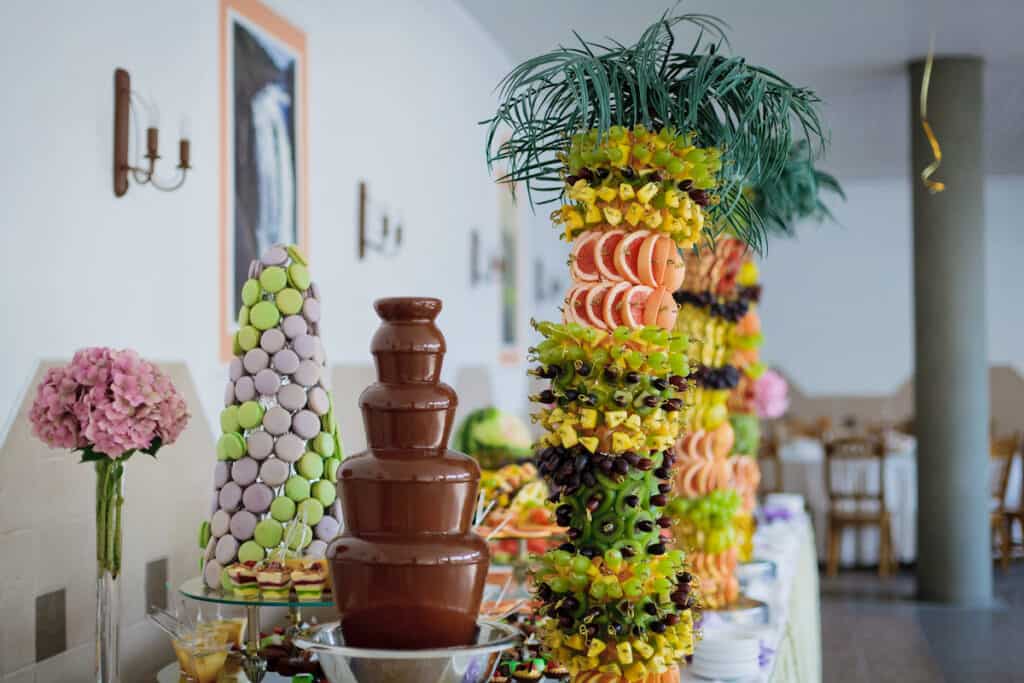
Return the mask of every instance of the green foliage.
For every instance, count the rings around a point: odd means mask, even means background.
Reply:
[[[795,223],[801,219],[812,218],[821,221],[826,219],[835,220],[830,211],[821,198],[823,192],[830,191],[845,199],[845,195],[837,179],[830,175],[815,168],[813,155],[807,140],[800,140],[791,149],[787,163],[780,174],[757,187],[752,188],[755,208],[771,233],[787,236],[795,236]]]
[[[502,167],[501,182],[524,182],[532,204],[559,201],[564,189],[562,158],[574,133],[596,128],[601,135],[615,125],[631,127],[641,123],[653,131],[665,127],[695,132],[698,146],[722,148],[723,165],[717,203],[710,208],[709,239],[728,229],[756,249],[763,248],[766,224],[742,188],[766,185],[781,173],[788,162],[794,125],[801,127],[804,138],[817,141],[822,148],[825,136],[817,109],[818,98],[809,90],[795,87],[765,68],[750,65],[741,57],[723,55],[725,25],[715,17],[702,14],[666,15],[646,30],[634,46],[596,44],[577,36],[577,47],[563,47],[528,60],[513,69],[497,86],[501,103],[495,115],[486,121],[488,164]],[[674,28],[681,23],[697,29],[698,35],[690,51],[675,52]]]

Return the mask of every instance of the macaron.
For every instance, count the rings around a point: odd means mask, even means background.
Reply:
[[[305,407],[307,402],[307,394],[301,385],[293,384],[286,384],[281,386],[277,391],[276,397],[279,405],[289,411],[296,411]]]
[[[241,429],[238,420],[238,406],[231,405],[224,408],[220,414],[220,424],[222,432],[237,432]]]
[[[328,482],[335,483],[337,482],[337,471],[340,464],[340,459],[335,457],[324,460],[324,471],[323,476]]]
[[[297,506],[293,500],[285,496],[278,496],[271,504],[270,509],[270,513],[273,518],[281,522],[285,522],[291,520],[295,515]]]
[[[305,441],[293,434],[289,433],[283,435],[278,438],[274,446],[274,451],[278,458],[286,462],[292,463],[300,459],[305,451]]]
[[[266,301],[261,301],[251,308],[250,317],[251,327],[261,331],[269,329],[277,325],[280,320],[280,312],[273,302]],[[255,348],[258,343],[259,337],[257,336],[253,342],[248,348]]]
[[[275,353],[285,346],[285,334],[279,329],[275,327],[264,331],[261,336],[260,343],[260,347],[269,354]]]
[[[272,359],[272,364],[275,370],[285,374],[292,374],[299,368],[300,360],[297,354],[291,349],[286,348],[275,353]]]
[[[257,401],[250,400],[243,403],[238,410],[238,421],[241,426],[246,429],[252,429],[261,424],[263,417],[263,408]]]
[[[311,489],[311,493],[312,497],[318,500],[325,508],[331,505],[336,500],[336,488],[334,484],[327,480],[320,480],[312,484]]]
[[[298,313],[302,310],[303,300],[302,294],[297,290],[287,286],[275,295],[275,304],[282,315],[293,315]]]
[[[304,334],[295,338],[292,342],[292,347],[301,359],[312,359],[316,346],[316,338],[308,334]]]
[[[251,307],[259,301],[262,293],[260,283],[255,279],[248,279],[243,285],[241,291],[241,299],[244,304]]]
[[[313,539],[313,534],[310,525],[294,521],[289,524],[289,528],[285,531],[285,538],[288,542],[289,549],[294,550],[301,550],[307,546]]]
[[[324,515],[324,506],[318,499],[310,497],[300,502],[297,507],[296,518],[313,527],[322,520]]]
[[[300,249],[295,245],[286,245],[285,248],[287,253],[293,262],[303,265],[308,265],[308,261]]]
[[[309,291],[310,295],[314,297],[319,300],[321,299],[321,295],[319,286],[315,282],[311,281]]]
[[[237,357],[233,357],[229,364],[229,376],[232,381],[236,381],[243,375],[244,369],[243,364],[241,359]]]
[[[287,275],[285,270],[279,266],[275,265],[264,269],[259,278],[259,283],[264,290],[271,293],[276,293],[282,290],[287,284]]]
[[[198,547],[204,550],[209,543],[212,536],[209,522],[204,520],[200,525],[198,536]]]
[[[258,562],[263,560],[265,556],[265,552],[262,546],[252,540],[248,540],[240,546],[238,553],[238,558],[240,562]]]
[[[268,368],[259,371],[254,378],[254,386],[257,392],[262,396],[273,396],[281,385],[281,377],[273,370]]]
[[[250,324],[240,328],[236,335],[236,339],[240,348],[245,351],[255,348],[258,344],[260,335],[253,321],[253,311],[262,304],[267,304],[276,314],[277,312],[275,307],[267,302],[260,302],[257,306],[250,310]]]
[[[307,391],[307,403],[312,411],[321,416],[327,413],[330,408],[330,401],[326,392],[321,386],[316,386]]]
[[[236,432],[231,432],[220,435],[217,444],[217,456],[219,460],[237,460],[245,454],[246,444],[241,435]]]
[[[229,575],[226,567],[222,567],[220,574],[220,588],[225,594],[233,592],[233,584]]]
[[[232,480],[242,487],[246,487],[255,482],[258,474],[259,466],[258,462],[254,459],[250,457],[243,457],[234,463],[232,467]]]
[[[334,503],[330,507],[328,511],[330,515],[339,520],[339,521],[343,520],[341,504],[340,500],[336,499]]]
[[[237,317],[237,323],[240,327],[245,326],[249,324],[249,307],[243,304],[239,309]]]
[[[255,375],[269,366],[269,354],[261,348],[255,348],[247,351],[243,359],[243,365],[246,371],[251,375]]]
[[[279,486],[285,483],[289,476],[290,470],[288,464],[276,458],[269,458],[261,464],[260,473],[260,477],[268,486],[275,487]]]
[[[239,337],[237,333],[232,336],[232,355],[239,357],[244,354],[245,350],[242,347],[239,341]]]
[[[322,476],[324,467],[323,460],[317,453],[311,452],[306,452],[298,461],[296,465],[297,472],[308,480],[313,481],[319,480]]]
[[[288,431],[291,425],[291,414],[286,410],[279,406],[273,406],[267,410],[263,417],[262,423],[265,429],[271,434],[277,436],[284,434]]]
[[[313,540],[306,548],[304,554],[307,557],[314,557],[321,558],[325,556],[327,548],[327,543],[321,540]]]
[[[303,302],[302,311],[303,316],[309,323],[315,323],[319,321],[320,317],[320,305],[318,300],[314,298],[308,298]]]
[[[274,496],[272,489],[265,483],[261,482],[257,482],[250,485],[244,490],[242,500],[244,508],[257,515],[264,513],[269,509]]]
[[[218,538],[226,534],[229,530],[230,518],[230,513],[222,509],[218,509],[212,516],[210,522],[211,533],[214,537]]]
[[[215,557],[216,561],[225,566],[231,563],[235,560],[239,546],[239,542],[231,535],[225,535],[218,540],[215,552]]]
[[[336,519],[330,516],[324,516],[315,526],[315,534],[316,538],[325,541],[330,541],[336,536],[340,525]]]
[[[249,455],[256,460],[263,460],[269,456],[273,450],[274,446],[274,440],[272,436],[265,431],[260,430],[250,432],[246,438],[247,448]]]
[[[234,381],[229,380],[226,384],[224,394],[224,405],[227,406],[232,405],[235,401],[235,386]]]
[[[287,262],[288,258],[288,253],[285,247],[281,245],[273,245],[266,250],[260,257],[260,263],[266,266],[280,266]]]
[[[204,550],[203,555],[203,561],[209,561],[214,559],[217,539],[212,536],[207,543]]]
[[[203,577],[205,582],[208,587],[215,590],[221,588],[221,579],[222,565],[214,559],[206,562],[203,568]]]
[[[222,510],[230,512],[237,510],[241,502],[242,491],[240,486],[232,481],[228,481],[221,489],[218,495],[218,500]]]
[[[228,462],[222,461],[218,461],[215,466],[214,475],[214,480],[215,488],[220,488],[229,480],[231,464]]]
[[[232,515],[229,528],[232,536],[237,540],[241,542],[251,539],[257,522],[256,516],[252,513],[246,510],[240,510]]]
[[[250,279],[257,279],[259,275],[262,270],[262,266],[258,260],[252,260],[249,265],[247,273],[247,277]]]
[[[281,523],[271,518],[265,518],[256,525],[254,532],[255,541],[261,546],[265,548],[271,548],[276,546],[281,542],[283,534],[283,529]]]
[[[310,483],[301,476],[294,475],[289,477],[285,485],[285,495],[297,503],[308,498],[310,494]]]
[[[282,322],[281,328],[284,334],[289,338],[295,338],[302,334],[308,333],[308,325],[305,319],[299,315],[293,315],[285,318]]]
[[[253,378],[248,376],[244,376],[235,382],[235,397],[239,402],[243,402],[253,400],[255,397],[255,388]]]
[[[313,438],[313,448],[317,453],[325,458],[329,458],[334,455],[334,440],[332,435],[325,432],[320,432]]]
[[[290,265],[287,270],[288,278],[292,285],[299,290],[304,290],[308,289],[311,283],[310,275],[308,269],[303,263],[299,262]]]
[[[307,387],[312,387],[319,381],[321,372],[321,366],[313,360],[303,360],[293,374],[293,380],[300,385]]]
[[[291,417],[291,430],[300,437],[307,440],[315,437],[320,432],[320,419],[314,412],[307,410],[301,410]]]

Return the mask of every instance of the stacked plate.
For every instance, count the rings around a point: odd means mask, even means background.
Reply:
[[[760,633],[759,629],[730,628],[707,631],[696,646],[690,670],[693,674],[704,678],[720,680],[747,680],[756,678],[759,673]]]

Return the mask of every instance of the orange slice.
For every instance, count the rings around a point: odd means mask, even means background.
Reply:
[[[684,259],[672,239],[666,236],[661,236],[655,247],[652,261],[656,281],[668,291],[673,292],[679,289],[682,285],[685,273]]]
[[[643,285],[637,285],[632,287],[625,293],[622,304],[620,308],[620,314],[623,324],[631,328],[639,328],[644,326],[644,320],[648,301],[655,290],[653,288]]]
[[[642,284],[636,269],[639,257],[639,252],[643,242],[651,233],[646,230],[640,230],[628,234],[620,241],[615,250],[615,263],[617,270],[621,277],[635,284]]]
[[[621,281],[611,286],[604,296],[603,309],[603,318],[609,330],[625,324],[621,314],[624,298],[627,291],[631,289],[632,285],[628,282],[621,282]]]
[[[675,323],[678,307],[669,291],[661,287],[652,290],[646,301],[643,313],[643,324],[651,326],[656,325],[665,329],[672,330]]]
[[[595,255],[594,248],[600,234],[591,230],[581,234],[575,241],[571,254],[570,274],[575,281],[587,282],[598,281],[599,275],[595,261]]]
[[[594,246],[594,255],[597,269],[603,279],[615,282],[624,280],[616,269],[615,256],[616,249],[626,234],[624,230],[611,230],[600,234]]]
[[[585,311],[583,299],[589,286],[581,284],[573,287],[567,296],[566,303],[564,311],[567,322],[573,322],[581,324],[587,324],[587,319]]]
[[[585,295],[584,302],[584,309],[586,313],[586,321],[589,325],[598,329],[609,329],[603,317],[604,306],[603,306],[606,293],[613,285],[611,283],[603,282],[595,284],[588,285],[588,290]]]
[[[639,249],[636,264],[636,271],[639,278],[642,283],[656,288],[660,284],[656,274],[657,267],[654,261],[656,247],[662,236],[654,233],[643,240]],[[661,267],[662,275],[664,271],[664,263]]]

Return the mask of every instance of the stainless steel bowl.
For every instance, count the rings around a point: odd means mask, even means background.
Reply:
[[[517,629],[507,624],[483,619],[478,619],[476,644],[457,647],[422,650],[391,650],[360,648],[345,645],[339,622],[326,623],[305,636],[294,639],[295,646],[315,653],[327,678],[330,683],[484,683],[489,679],[496,666],[501,652],[520,645],[520,635]]]

